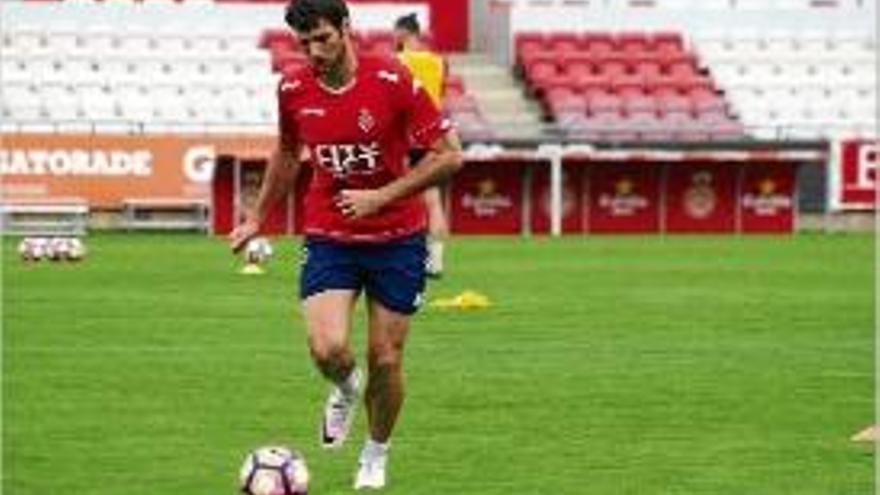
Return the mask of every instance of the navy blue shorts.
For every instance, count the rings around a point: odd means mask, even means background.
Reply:
[[[312,237],[306,239],[304,246],[304,258],[300,278],[300,298],[304,300],[313,295],[329,289],[349,289],[359,292],[363,289],[368,297],[401,314],[414,314],[421,304],[425,287],[425,272],[426,248],[425,235],[421,233],[385,243],[341,243],[336,241]]]

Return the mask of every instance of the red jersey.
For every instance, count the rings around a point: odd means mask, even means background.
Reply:
[[[428,147],[451,127],[450,122],[441,116],[427,94],[400,63],[394,60],[359,57],[355,76],[345,88],[334,89],[324,86],[311,66],[281,79],[278,89],[281,140],[301,144],[304,149],[303,156],[314,171],[305,199],[305,234],[346,242],[379,242],[407,236],[426,228],[426,214],[422,195],[416,195],[388,204],[375,214],[359,219],[347,218],[335,204],[335,198],[341,189],[376,189],[408,173],[407,154],[412,144]]]

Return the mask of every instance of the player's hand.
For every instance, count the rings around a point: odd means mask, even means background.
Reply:
[[[239,225],[229,234],[228,238],[230,247],[234,253],[238,252],[245,246],[248,241],[257,236],[259,232],[259,222],[253,219],[249,218],[247,220]]]
[[[354,219],[361,218],[375,214],[385,205],[386,201],[384,197],[379,190],[364,189],[360,190],[353,190],[349,189],[340,191],[336,199],[336,205],[346,217]]]

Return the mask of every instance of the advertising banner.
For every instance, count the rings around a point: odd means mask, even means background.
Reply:
[[[660,228],[659,192],[660,188],[660,167],[649,164],[604,164],[596,163],[589,167],[589,213],[588,228],[590,232],[603,233],[613,233],[624,232],[629,233],[658,232]]]
[[[837,162],[839,168],[836,172],[838,179],[835,193],[837,206],[842,209],[859,210],[877,209],[877,171],[880,160],[880,142],[859,140],[851,140],[840,143],[839,156]]]
[[[528,165],[521,162],[490,163],[472,162],[467,164],[456,175],[450,186],[450,219],[452,232],[458,233],[501,234],[514,234],[521,233],[523,200],[523,168]]]
[[[667,165],[666,206],[665,228],[667,232],[732,232],[736,230],[736,189],[738,165],[718,163],[709,165],[689,164]]]
[[[771,167],[756,165],[745,166],[742,170],[743,177],[740,194],[740,206],[741,230],[745,232],[766,233],[781,233],[793,231],[795,214],[795,173],[796,165],[778,165]]]
[[[584,223],[584,207],[583,203],[585,196],[583,189],[584,176],[586,164],[582,162],[576,163],[568,162],[563,165],[562,172],[563,176],[562,199],[562,232],[567,233],[579,233],[583,231]],[[533,167],[531,194],[533,199],[531,215],[531,227],[533,233],[546,233],[550,231],[551,213],[550,169],[549,164],[536,162]]]
[[[4,202],[25,201],[53,201],[72,198],[82,198],[93,208],[120,208],[125,199],[136,198],[188,199],[209,200],[214,167],[218,156],[226,154],[258,158],[268,156],[275,144],[274,137],[246,137],[154,135],[129,136],[58,134],[15,134],[0,136],[0,197]]]

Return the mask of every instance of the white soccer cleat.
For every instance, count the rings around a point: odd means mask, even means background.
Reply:
[[[369,489],[380,489],[384,487],[386,482],[387,447],[368,444],[363,449],[359,459],[359,468],[355,478],[354,487],[356,490]]]
[[[361,373],[356,368],[353,372],[353,388],[348,394],[338,386],[333,387],[326,401],[320,431],[320,441],[323,448],[328,449],[333,449],[341,447],[347,438],[354,415],[359,393],[361,378]]]

